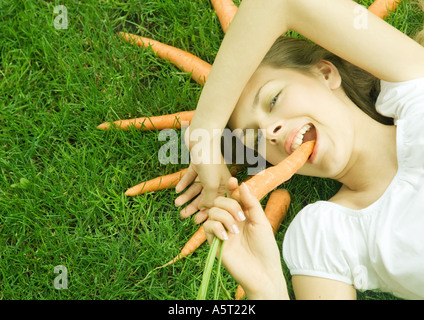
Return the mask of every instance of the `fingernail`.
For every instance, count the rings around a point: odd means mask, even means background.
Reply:
[[[240,220],[240,221],[244,221],[246,218],[243,212],[241,211],[238,212],[238,216]]]
[[[223,231],[221,234],[221,239],[224,240],[228,240],[228,236],[226,232],[227,231]]]
[[[179,198],[176,198],[174,201],[175,206],[179,206]]]
[[[240,232],[238,227],[236,226],[238,225],[233,224],[235,225],[232,225],[231,229],[233,233],[238,234]]]

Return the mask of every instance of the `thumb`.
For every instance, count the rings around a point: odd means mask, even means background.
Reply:
[[[245,214],[252,222],[261,223],[265,220],[267,222],[264,212],[260,203],[258,199],[251,194],[246,184],[243,182],[240,186],[240,201],[243,208]]]

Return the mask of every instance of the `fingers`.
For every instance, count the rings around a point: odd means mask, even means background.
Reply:
[[[228,240],[228,234],[223,225],[219,221],[211,220],[210,219],[203,224],[203,225],[205,229],[206,237],[207,241],[208,240],[209,244],[212,243],[213,238],[216,237],[220,239],[221,240]]]
[[[182,218],[187,218],[189,217],[198,211],[200,209],[198,208],[201,198],[201,196],[199,196],[189,204],[183,209],[180,212],[181,219]]]
[[[219,197],[215,199],[214,203],[214,207],[216,207],[224,210],[228,212],[235,220],[240,221],[240,222],[245,220],[246,218],[243,212],[243,210],[239,203],[235,200],[230,198],[223,197]]]
[[[196,215],[194,219],[194,222],[197,224],[199,224],[203,222],[208,218],[208,214],[209,210],[200,210]]]
[[[192,165],[190,165],[185,175],[184,175],[176,186],[175,189],[177,193],[181,192],[183,190],[188,186],[196,179],[197,175],[197,174]]]
[[[203,224],[207,239],[207,240],[211,245],[213,239],[216,235],[220,240],[228,240],[228,235],[224,227],[219,221],[211,220],[209,219]]]
[[[231,177],[228,181],[228,188],[230,192],[231,193],[233,193],[235,189],[236,190],[238,186],[238,182],[237,178],[233,177]]]
[[[216,207],[214,207],[209,210],[209,218],[210,220],[219,221],[225,228],[226,229],[235,234],[237,234],[240,232],[235,219],[234,218],[229,212],[223,209]],[[220,232],[220,236],[222,237],[226,237],[226,233]]]
[[[251,194],[246,184],[242,183],[240,186],[240,201],[244,212],[252,222],[260,223],[267,219],[266,218],[264,212],[260,203],[258,199]]]
[[[195,181],[185,192],[176,198],[174,202],[176,206],[181,206],[189,201],[199,194],[202,190],[203,188],[201,184]],[[199,202],[196,204],[199,204],[200,200]]]
[[[240,227],[238,224],[246,219],[246,218],[239,203],[235,200],[230,198],[223,197],[219,197],[214,200],[214,205],[208,212],[209,219],[204,223],[205,231],[210,233],[209,237],[217,236],[220,240],[228,240],[228,231],[232,234],[238,234],[240,231]]]

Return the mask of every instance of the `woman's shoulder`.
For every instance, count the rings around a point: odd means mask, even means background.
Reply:
[[[336,202],[330,201],[323,201],[321,200],[307,205],[299,211],[295,217],[291,222],[287,231],[288,234],[300,232],[306,236],[321,232],[325,233],[333,226],[339,224],[344,220],[350,216],[355,216],[357,215],[356,211],[342,205]]]
[[[424,77],[400,82],[390,82],[381,80],[381,90],[376,103],[376,107],[377,111],[385,116],[394,118],[396,120],[403,119],[412,116],[414,117],[419,114],[424,115]]]
[[[355,248],[357,248],[357,238],[354,224],[357,222],[351,221],[350,215],[343,214],[344,208],[327,201],[318,201],[304,207],[296,216],[292,221],[285,235],[282,248],[284,260],[292,275],[306,275],[327,278],[345,282],[351,284],[353,280],[350,267],[351,254],[355,255]]]

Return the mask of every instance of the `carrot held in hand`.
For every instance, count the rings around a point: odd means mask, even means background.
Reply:
[[[377,16],[383,19],[392,11],[396,9],[397,5],[402,1],[400,0],[376,0],[369,6],[368,10],[373,13]]]
[[[259,200],[278,186],[291,178],[306,162],[313,151],[315,143],[314,139],[313,141],[307,141],[300,146],[284,160],[277,165],[267,168],[262,172],[253,176],[245,182],[252,194]],[[238,199],[240,198],[239,191],[239,187],[232,193],[232,197]]]
[[[289,205],[291,200],[290,195],[287,190],[283,189],[275,189],[271,194],[268,200],[264,211],[267,218],[270,223],[274,233],[275,234],[279,228],[282,222],[286,216]],[[245,295],[243,288],[239,285],[236,290],[235,299],[240,301]]]
[[[211,3],[214,8],[215,11],[220,22],[223,32],[226,33],[238,9],[238,7],[234,4],[232,0],[211,0]]]
[[[178,129],[181,129],[181,122],[186,121],[191,122],[195,112],[194,110],[190,111],[184,111],[172,114],[160,115],[161,116],[144,117],[122,120],[118,120],[112,123],[106,122],[101,124],[96,128],[103,130],[107,130],[113,125],[114,125],[122,129],[127,129],[134,125],[137,129],[150,130]]]
[[[210,64],[190,53],[181,49],[171,46],[165,44],[155,40],[143,37],[128,33],[120,32],[118,36],[130,43],[134,43],[141,47],[151,47],[154,52],[157,53],[160,58],[168,60],[184,72],[191,73],[191,78],[203,86],[212,68]]]

